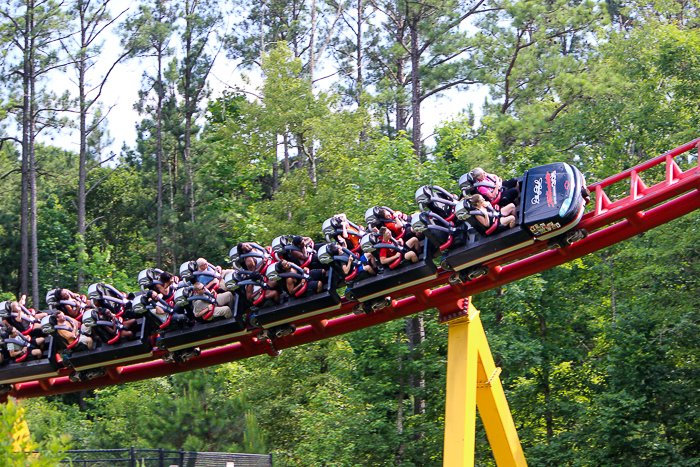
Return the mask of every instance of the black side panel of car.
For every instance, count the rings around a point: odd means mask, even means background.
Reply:
[[[299,298],[293,298],[286,302],[270,307],[259,309],[252,314],[250,320],[252,325],[257,326],[272,326],[276,323],[286,321],[303,315],[309,313],[332,307],[340,303],[340,298],[337,292],[338,276],[334,273],[333,269],[329,269],[328,274],[329,274],[328,283],[324,285],[323,290],[319,293]]]
[[[349,299],[363,301],[363,297],[368,297],[374,295],[383,291],[398,287],[435,276],[437,272],[437,268],[432,259],[436,248],[431,242],[424,240],[422,242],[423,252],[418,262],[401,265],[395,269],[386,268],[383,272],[374,277],[367,278],[363,280],[353,283],[346,292],[346,295]]]
[[[202,323],[197,322],[196,327],[166,332],[159,341],[159,345],[169,350],[177,350],[183,348],[196,346],[210,339],[220,338],[237,334],[241,335],[245,333],[246,329],[244,310],[239,309],[239,296],[234,293],[235,303],[232,318]]]
[[[143,318],[139,318],[137,322],[139,329],[137,333],[137,338],[133,341],[128,341],[124,340],[112,345],[102,343],[99,347],[72,353],[69,357],[63,358],[66,364],[79,371],[85,368],[90,368],[101,365],[112,365],[120,361],[127,360],[134,360],[142,356],[146,357],[152,353],[152,348],[149,341],[148,326]]]
[[[52,337],[48,336],[46,339],[47,348],[44,352],[43,357],[38,359],[17,363],[10,361],[3,363],[0,367],[0,383],[5,384],[32,380],[55,376],[57,375],[60,366],[55,357],[55,354]]]

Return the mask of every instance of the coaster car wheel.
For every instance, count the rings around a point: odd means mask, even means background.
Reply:
[[[474,266],[466,269],[467,277],[467,281],[471,281],[476,279],[489,273],[489,269],[487,266]]]
[[[375,311],[391,306],[392,302],[391,297],[386,297],[378,299],[372,301],[371,305],[372,311]]]
[[[489,273],[489,269],[487,266],[479,265],[481,266],[473,266],[459,272],[452,274],[448,280],[451,285],[455,285],[470,282]]]
[[[549,240],[547,244],[548,249],[552,249],[563,248],[567,247],[574,243],[587,237],[588,233],[585,229],[578,229],[574,230],[571,230],[561,235],[556,237]]]
[[[355,293],[350,289],[346,289],[345,293],[345,297],[350,301],[356,302],[359,300],[358,299]]]
[[[269,330],[268,329],[264,329],[258,333],[256,337],[257,337],[258,340],[271,340],[271,335]]]
[[[189,349],[186,349],[175,353],[175,358],[179,361],[184,362],[192,358],[198,357],[201,353],[200,348],[193,348]]]
[[[106,370],[103,368],[96,368],[98,369],[93,369],[84,371],[86,379],[90,380],[104,376],[106,374]]]
[[[440,263],[440,266],[443,270],[448,271],[453,271],[454,269],[449,263],[447,259],[448,258],[443,258]]]
[[[296,326],[292,324],[293,325],[285,325],[277,327],[274,330],[274,334],[275,338],[279,338],[284,337],[284,336],[293,334],[296,330]]]
[[[4,394],[12,390],[13,388],[14,387],[10,384],[4,384],[0,385],[0,394]]]

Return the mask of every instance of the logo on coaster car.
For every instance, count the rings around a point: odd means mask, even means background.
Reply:
[[[561,228],[560,223],[554,223],[550,222],[546,224],[545,223],[535,224],[529,227],[530,230],[534,236],[540,236],[548,232]]]
[[[556,191],[556,171],[552,171],[552,173],[547,172],[546,177],[547,190],[546,194],[547,200],[547,205],[550,207],[555,207]]]
[[[534,180],[534,186],[533,190],[535,194],[535,196],[531,199],[531,203],[534,205],[539,204],[540,200],[540,196],[542,193],[542,178],[539,178]]]

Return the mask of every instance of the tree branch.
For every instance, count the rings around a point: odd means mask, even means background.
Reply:
[[[457,80],[439,87],[421,96],[419,102],[422,102],[429,97],[442,91],[449,88],[459,84],[466,84],[464,85],[473,84],[477,84],[477,81],[472,81],[465,79],[460,79],[462,80]]]
[[[114,169],[104,176],[99,179],[87,190],[86,189],[85,196],[86,196],[103,181],[113,174],[120,168],[122,164],[120,162]]]
[[[565,152],[579,145],[583,144],[583,142],[576,142],[578,143],[574,143],[566,148],[562,149],[554,150],[557,152]]]
[[[85,230],[86,230],[95,222],[103,218],[104,218],[104,216],[100,216],[92,220],[85,226]]]
[[[14,141],[20,144],[22,144],[22,141],[14,137],[2,137],[4,138],[0,138],[0,150],[2,150],[3,146],[6,141]]]
[[[104,160],[97,163],[88,169],[87,169],[86,173],[88,173],[92,170],[100,166],[104,163],[107,162],[115,157],[116,157],[117,154],[113,152],[112,152],[111,156]]]
[[[10,175],[15,172],[19,172],[22,170],[20,169],[13,169],[11,170],[1,177],[0,176],[0,180],[2,180],[9,176]]]
[[[550,122],[555,119],[558,114],[564,109],[567,107],[568,103],[564,103],[554,111],[552,115],[545,120],[546,122]]]

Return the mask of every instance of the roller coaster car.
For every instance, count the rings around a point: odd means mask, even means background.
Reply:
[[[263,327],[268,328],[281,325],[292,322],[297,321],[301,318],[306,318],[325,313],[332,310],[340,308],[340,298],[337,292],[338,275],[334,273],[332,269],[327,270],[328,280],[324,285],[320,292],[306,296],[291,298],[288,297],[279,304],[270,307],[260,308],[251,312],[250,319],[251,325],[255,327]],[[268,272],[268,279],[271,280],[271,276]],[[274,268],[274,265],[270,265],[269,268]]]
[[[171,330],[163,334],[158,343],[158,347],[173,351],[194,347],[228,338],[234,338],[247,334],[246,329],[246,325],[243,310],[239,310],[239,297],[234,294],[234,303],[233,316],[228,319],[223,319],[212,321],[199,322],[192,328],[188,328]],[[175,304],[184,308],[188,306],[187,299],[183,289],[179,289],[175,295]]]
[[[125,363],[131,361],[146,358],[152,356],[152,347],[150,342],[147,322],[141,318],[137,319],[137,323],[135,331],[136,339],[132,341],[122,339],[114,342],[114,337],[101,331],[97,320],[90,316],[84,318],[83,324],[91,328],[94,345],[93,349],[84,350],[75,352],[70,352],[63,357],[63,364],[67,367],[80,371]]]
[[[422,251],[417,263],[406,261],[394,268],[385,268],[378,275],[360,280],[356,282],[351,282],[345,292],[345,296],[348,300],[364,302],[372,299],[385,297],[394,291],[429,280],[437,276],[437,268],[432,259],[436,249],[431,242],[425,239],[421,241]],[[364,238],[362,244],[363,251],[372,253],[374,247]]]
[[[0,365],[0,394],[11,390],[10,384],[43,379],[57,376],[60,368],[60,364],[57,358],[52,337],[48,336],[45,342],[45,347],[42,358],[27,359],[21,362],[15,362],[8,359]]]
[[[449,271],[458,271],[470,267],[469,275],[461,279],[471,280],[489,272],[484,266],[478,266],[485,262],[539,241],[549,240],[550,246],[561,247],[586,236],[586,232],[578,231],[567,232],[576,226],[583,215],[588,194],[584,178],[578,169],[568,163],[554,163],[531,169],[525,173],[521,183],[525,188],[521,193],[521,202],[518,208],[515,227],[498,233],[488,234],[475,216],[475,212],[466,199],[458,203],[455,210],[456,218],[468,224],[468,240],[466,245],[460,248],[452,248],[447,251],[441,263],[441,267]],[[462,179],[460,185],[464,189]]]

